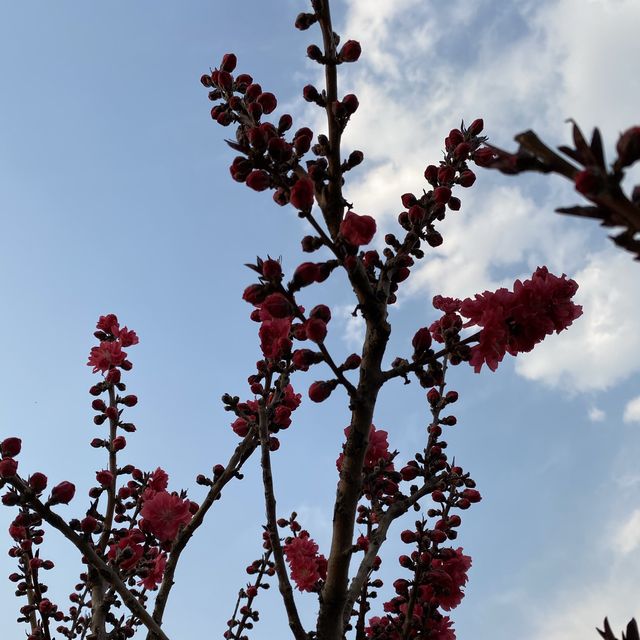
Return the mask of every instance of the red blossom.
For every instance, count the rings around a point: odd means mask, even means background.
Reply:
[[[139,343],[139,339],[135,331],[129,330],[126,326],[118,332],[118,336],[122,346],[124,347],[128,347]]]
[[[291,348],[291,342],[289,335],[291,328],[291,318],[283,318],[281,319],[271,319],[263,321],[259,330],[259,334],[262,352],[266,358],[277,359],[284,357]]]
[[[123,570],[128,571],[134,568],[138,563],[142,557],[144,552],[142,544],[146,538],[140,529],[132,529],[123,537],[116,544],[112,544],[107,555],[108,559],[113,560],[120,558],[120,566]]]
[[[165,491],[159,491],[149,500],[145,500],[140,514],[142,518],[141,527],[152,532],[160,542],[173,541],[182,525],[189,523],[191,519],[190,501],[181,499],[178,495]]]
[[[506,352],[514,356],[521,352],[528,352],[547,335],[560,332],[570,326],[575,319],[582,315],[582,307],[573,303],[571,299],[579,287],[577,283],[563,275],[558,277],[550,273],[546,267],[539,267],[529,280],[515,282],[513,293],[502,287],[494,292],[486,291],[464,300],[459,311],[470,320],[464,326],[476,325],[483,327],[478,344],[473,347],[470,363],[478,373],[485,362],[494,371]]]
[[[139,585],[149,590],[156,590],[159,584],[161,583],[164,573],[166,567],[167,557],[165,553],[159,553],[156,551],[157,555],[156,555],[152,565],[148,570],[147,568],[148,573],[143,579],[138,582]]]
[[[92,347],[87,365],[93,367],[93,373],[100,371],[103,373],[114,367],[120,366],[125,361],[127,354],[121,350],[121,342],[115,341],[101,341],[100,346]]]
[[[324,556],[318,553],[318,545],[309,536],[308,532],[303,530],[297,537],[290,539],[288,543],[283,546],[284,553],[291,570],[291,577],[300,591],[312,591],[319,580],[326,578],[326,560]]]
[[[112,335],[117,336],[119,329],[119,325],[117,317],[115,314],[108,314],[104,316],[100,316],[98,322],[96,326],[97,329],[105,332]]]
[[[298,209],[305,211],[310,210],[313,205],[314,199],[314,190],[315,190],[313,182],[307,178],[299,178],[291,189],[290,198],[291,204]]]
[[[3,456],[14,457],[20,453],[21,449],[21,439],[16,437],[10,437],[3,440],[0,444],[0,450]]]
[[[376,222],[371,216],[365,215],[360,215],[352,211],[348,211],[340,225],[340,233],[345,240],[350,244],[356,246],[366,245],[372,241],[376,231]]]

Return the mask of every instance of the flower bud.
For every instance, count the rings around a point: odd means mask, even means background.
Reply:
[[[430,332],[428,328],[425,327],[418,330],[414,336],[412,340],[412,345],[416,354],[421,353],[429,349],[432,343],[432,338]]]
[[[327,335],[327,327],[324,321],[317,317],[310,317],[305,323],[305,331],[308,339],[318,343],[322,343]]]
[[[473,121],[467,130],[468,134],[472,136],[476,136],[481,133],[484,127],[484,123],[482,118],[478,118]]]
[[[616,147],[619,159],[619,163],[623,167],[629,166],[640,159],[640,126],[636,126],[629,129],[622,134],[619,139]]]
[[[0,477],[5,478],[10,478],[16,475],[17,470],[18,466],[18,462],[12,458],[5,458],[0,461]]]
[[[300,13],[297,17],[295,21],[295,27],[300,30],[306,30],[316,22],[318,18],[315,14],[309,13]]]
[[[235,54],[231,53],[228,53],[223,56],[222,61],[220,66],[220,70],[231,73],[236,68],[237,62],[237,58]]]
[[[337,380],[333,380],[331,381],[317,381],[311,384],[309,388],[309,398],[314,402],[318,403],[322,402],[328,398],[337,385]]]
[[[343,46],[340,51],[338,55],[338,62],[354,62],[358,60],[361,54],[361,46],[358,41],[352,40],[348,40]]]
[[[31,488],[36,494],[40,493],[46,489],[47,483],[47,476],[40,472],[36,472],[30,476],[28,480],[28,483]]]
[[[303,211],[309,211],[313,205],[314,201],[314,196],[315,190],[313,182],[307,178],[299,178],[293,186],[290,195],[290,201],[293,206]]]
[[[68,504],[73,498],[75,494],[75,486],[71,482],[63,481],[54,487],[51,492],[50,502],[53,504]]]
[[[10,437],[3,440],[0,444],[0,450],[3,456],[14,457],[20,453],[21,449],[21,439],[16,437]]]
[[[474,172],[470,170],[464,170],[460,175],[458,179],[458,183],[465,188],[471,187],[474,183],[476,179],[476,176]]]
[[[270,187],[271,179],[268,173],[262,170],[253,170],[247,177],[246,182],[247,186],[254,190],[259,191],[263,191]]]
[[[439,204],[446,204],[451,196],[451,190],[449,187],[441,186],[434,189],[433,195],[435,202]]]
[[[124,436],[117,436],[113,439],[112,443],[113,451],[116,452],[121,450],[125,448],[126,446],[126,440]]]
[[[275,109],[277,105],[277,100],[274,94],[270,92],[264,92],[257,97],[256,101],[262,108],[263,114],[268,114],[272,113]]]

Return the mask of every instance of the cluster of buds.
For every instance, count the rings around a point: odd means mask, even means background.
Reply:
[[[310,178],[301,174],[300,160],[310,151],[313,140],[313,132],[305,126],[289,136],[294,121],[289,114],[282,115],[276,124],[262,120],[263,116],[271,114],[276,108],[277,100],[273,93],[263,91],[261,86],[248,74],[233,75],[237,62],[236,56],[231,53],[224,55],[219,68],[201,77],[201,83],[210,90],[209,99],[216,103],[211,112],[212,119],[223,126],[237,124],[235,141],[227,141],[232,148],[242,154],[234,159],[230,168],[232,178],[257,191],[274,190],[274,201],[282,206],[290,202],[302,212],[309,212],[314,202],[314,177],[321,180],[326,167],[321,165],[314,173],[315,161],[310,161],[307,166]]]
[[[265,552],[262,557],[252,562],[246,569],[246,573],[251,576],[255,576],[251,582],[247,584],[245,588],[240,589],[232,617],[227,622],[227,629],[222,636],[227,640],[247,640],[248,636],[244,635],[245,630],[251,630],[259,619],[259,612],[255,607],[255,600],[261,589],[270,589],[270,584],[265,581],[266,577],[272,577],[275,573],[275,565],[271,559],[272,551],[268,535],[265,530],[263,534],[263,545]]]

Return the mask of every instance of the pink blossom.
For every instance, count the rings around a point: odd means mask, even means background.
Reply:
[[[577,283],[563,275],[558,277],[550,273],[546,267],[539,267],[529,280],[515,282],[513,292],[503,288],[493,292],[486,291],[464,300],[460,308],[461,314],[469,319],[465,326],[477,325],[483,328],[478,343],[472,349],[471,364],[478,373],[485,362],[494,371],[507,352],[514,356],[521,352],[528,352],[547,335],[558,333],[570,326],[575,319],[582,315],[582,307],[573,303],[571,299],[579,287]]]
[[[189,500],[182,500],[178,495],[164,491],[159,491],[150,499],[145,501],[140,514],[142,518],[141,527],[149,530],[162,542],[174,540],[181,526],[189,523],[191,519],[190,504]]]
[[[327,562],[323,555],[318,554],[318,545],[309,536],[308,532],[303,530],[297,537],[291,539],[284,547],[284,553],[291,570],[291,577],[300,591],[312,591],[319,579],[326,579]]]
[[[114,341],[102,341],[100,345],[92,348],[90,354],[87,366],[93,366],[93,373],[100,371],[105,372],[114,367],[120,366],[124,361],[127,354],[122,351],[120,342]]]

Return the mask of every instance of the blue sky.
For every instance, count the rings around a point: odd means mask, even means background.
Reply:
[[[4,89],[0,112],[0,296],[5,302],[0,329],[5,338],[0,376],[0,434],[22,436],[21,470],[74,481],[82,491],[64,514],[83,514],[86,491],[103,460],[87,443],[100,432],[93,424],[88,389],[94,379],[85,364],[97,316],[112,311],[140,334],[128,387],[141,401],[129,414],[139,429],[125,451],[125,459],[143,468],[165,467],[173,488],[187,487],[198,501],[194,477],[226,459],[236,440],[218,398],[225,392],[246,396],[246,378],[259,354],[255,325],[240,294],[252,276],[242,265],[258,255],[282,256],[289,270],[303,260],[298,243],[305,230],[293,212],[231,181],[227,168],[233,156],[222,140],[230,134],[209,122],[209,104],[198,77],[230,50],[238,54],[239,66],[280,97],[279,112],[292,112],[297,124],[322,131],[318,113],[300,102],[301,87],[318,79],[318,68],[304,59],[305,49],[319,34],[293,30],[294,15],[307,7],[302,0],[230,3],[119,2],[95,4],[35,2],[0,5],[0,67]],[[584,640],[608,614],[617,629],[639,612],[640,488],[640,357],[638,264],[616,249],[596,224],[558,217],[552,209],[579,201],[561,178],[503,176],[480,171],[475,187],[462,193],[463,208],[443,224],[444,245],[429,257],[393,311],[394,332],[389,355],[404,354],[413,331],[435,319],[429,302],[435,293],[463,296],[513,283],[543,263],[578,280],[584,314],[567,333],[552,337],[530,354],[503,363],[495,374],[454,368],[448,384],[461,393],[449,450],[477,481],[485,500],[465,514],[458,543],[474,558],[466,598],[454,614],[459,638]],[[362,42],[364,56],[341,76],[341,92],[358,94],[361,106],[347,132],[346,147],[363,149],[366,161],[353,175],[346,194],[357,212],[376,216],[380,229],[392,231],[401,193],[422,188],[423,167],[439,159],[443,137],[461,121],[482,117],[492,142],[511,149],[513,134],[531,127],[552,144],[569,141],[568,117],[589,129],[598,124],[610,149],[620,131],[637,122],[640,80],[628,67],[640,54],[636,31],[640,8],[633,0],[470,2],[345,0],[333,8],[338,33]],[[166,624],[171,638],[223,633],[248,564],[259,555],[263,507],[255,460],[241,482],[229,487],[184,557]],[[347,418],[342,396],[316,407],[303,403],[275,458],[280,515],[296,510],[324,553],[328,552],[336,459]],[[421,445],[426,417],[421,389],[396,385],[384,389],[375,423],[407,460]],[[338,279],[308,294],[307,304],[328,303],[336,309],[328,338],[335,353],[350,353],[361,328],[348,318],[352,303],[344,282]],[[58,565],[51,577],[51,593],[63,603],[81,569],[72,550],[52,532],[44,548]],[[283,637],[288,632],[274,589],[264,599],[254,638]],[[7,639],[24,637],[14,620],[19,605],[10,582],[0,580],[0,614]],[[383,578],[397,578],[399,542],[391,541],[383,558]],[[313,620],[313,595],[298,597],[305,620]],[[0,576],[14,571],[9,557],[0,553]],[[303,393],[316,374],[293,381]],[[5,531],[11,514],[3,509],[0,522]]]

